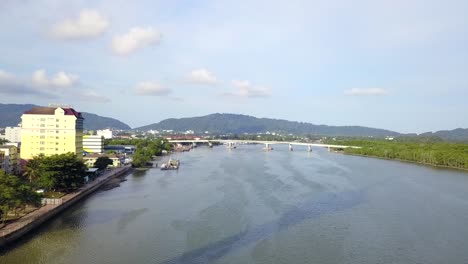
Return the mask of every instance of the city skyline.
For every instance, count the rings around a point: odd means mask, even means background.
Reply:
[[[192,117],[215,113],[233,113],[330,125],[356,125],[388,129],[404,133],[434,131],[468,126],[468,122],[463,114],[467,112],[468,81],[466,77],[468,62],[468,23],[465,17],[468,6],[466,1],[352,1],[293,1],[288,3],[255,1],[198,1],[194,3],[155,1],[142,1],[137,4],[125,1],[48,1],[5,1],[0,4],[1,57],[0,62],[0,103],[28,103],[43,105],[54,102],[71,104],[78,110],[116,118],[134,127],[155,123],[167,118]]]

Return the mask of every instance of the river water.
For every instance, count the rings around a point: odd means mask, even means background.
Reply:
[[[260,145],[245,145],[231,151],[222,146],[211,149],[200,147],[190,152],[172,156],[181,160],[181,168],[177,171],[162,171],[155,169],[129,174],[118,188],[99,191],[52,220],[0,256],[0,263],[17,264],[40,263],[164,263],[322,263],[468,263],[468,173],[434,168],[398,162],[338,154],[315,148],[311,154],[298,147],[290,153],[285,146],[265,153]]]

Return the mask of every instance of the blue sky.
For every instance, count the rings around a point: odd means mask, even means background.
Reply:
[[[468,1],[445,0],[379,1],[374,0],[340,1],[167,1],[83,0],[79,1],[37,0],[2,0],[0,4],[0,103],[32,103],[36,104],[61,103],[71,104],[78,110],[117,118],[134,127],[156,122],[166,118],[196,116],[218,112],[235,113],[332,125],[360,125],[390,129],[402,132],[419,132],[468,127]]]

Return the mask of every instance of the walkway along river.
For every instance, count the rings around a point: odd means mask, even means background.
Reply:
[[[245,146],[232,150],[221,147],[200,147],[172,158],[181,160],[179,171],[163,171],[156,169],[132,172],[118,188],[99,191],[73,206],[38,229],[0,257],[0,263],[17,264],[42,263],[291,263],[468,263],[468,227],[468,174],[464,172],[434,168],[392,161],[336,154],[319,148],[311,153],[297,147],[297,151],[289,152],[287,146],[278,146],[272,151],[264,152],[258,146]]]
[[[43,223],[85,197],[95,191],[110,180],[127,172],[131,167],[127,166],[108,171],[104,174],[96,179],[96,180],[86,184],[77,191],[66,195],[62,197],[62,202],[59,204],[50,204],[43,206],[37,210],[36,210],[12,223],[0,228],[0,249],[12,243]]]

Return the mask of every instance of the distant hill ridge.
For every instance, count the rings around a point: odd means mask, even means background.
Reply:
[[[308,123],[266,118],[258,118],[251,116],[236,114],[223,114],[217,113],[199,117],[182,118],[178,119],[172,118],[164,120],[158,123],[140,127],[134,129],[143,131],[148,130],[167,130],[182,131],[193,130],[200,133],[207,131],[211,133],[232,133],[237,134],[248,133],[277,132],[297,134],[305,134],[335,136],[371,136],[375,137],[396,136],[401,134],[394,131],[358,126],[338,126],[316,125]]]
[[[15,126],[21,122],[21,116],[25,111],[29,110],[34,107],[40,107],[32,104],[0,104],[0,127]],[[129,130],[132,128],[124,123],[116,119],[107,117],[103,117],[92,113],[81,112],[84,118],[85,118],[84,127],[85,130],[95,130],[99,129],[110,128],[124,130]]]

